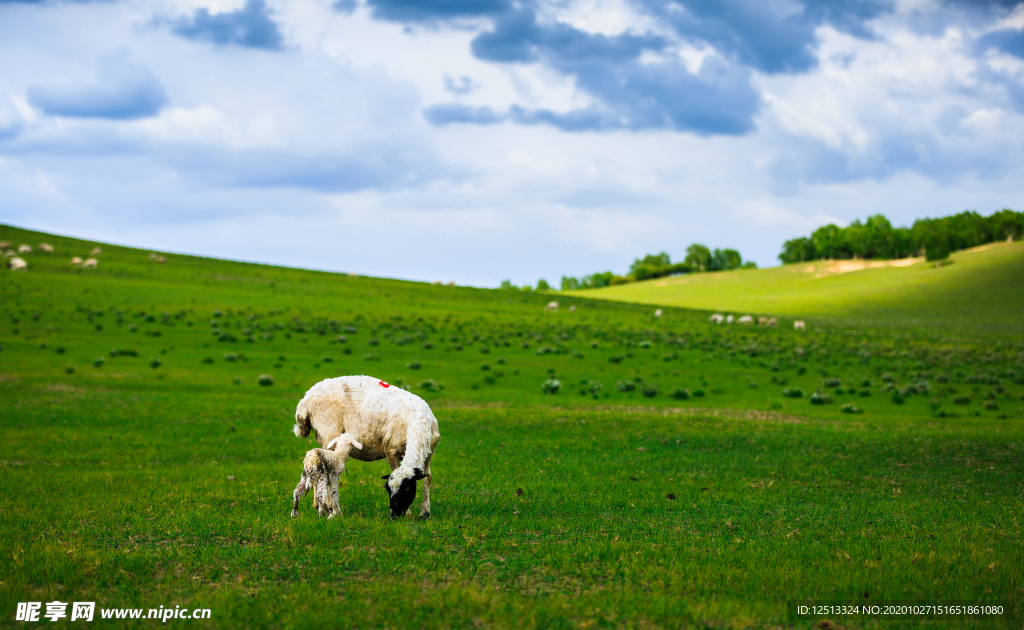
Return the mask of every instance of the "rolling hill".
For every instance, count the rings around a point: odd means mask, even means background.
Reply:
[[[709,310],[867,322],[873,325],[923,325],[1017,334],[1024,331],[1024,292],[1020,291],[1024,277],[1024,243],[999,242],[952,254],[946,265],[938,266],[916,258],[892,261],[819,261],[762,269],[684,275],[598,289],[563,293],[591,298]]]

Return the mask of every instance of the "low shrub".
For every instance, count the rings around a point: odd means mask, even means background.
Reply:
[[[833,401],[832,397],[829,394],[820,392],[813,392],[808,398],[809,402],[814,405],[818,405],[831,404]]]
[[[639,342],[639,344],[638,344],[640,348],[647,349],[651,348],[652,343],[648,340],[644,340]]]
[[[75,373],[77,368],[73,365],[69,365],[65,367],[65,373],[70,375]]]
[[[97,357],[94,361],[94,367],[99,368],[104,366],[105,362],[105,358],[103,357]]]
[[[371,338],[366,342],[371,346],[378,346],[379,344],[379,340],[375,338]]]
[[[419,385],[416,386],[430,392],[434,392],[441,391],[442,386],[438,384],[435,380],[431,379],[427,379],[417,384]]]
[[[825,379],[823,383],[824,387],[831,388],[837,388],[841,386],[841,379],[833,377]]]
[[[705,394],[704,390],[700,389],[695,389],[691,394],[695,397],[703,397],[706,395]]]
[[[657,384],[653,383],[644,383],[642,386],[642,392],[643,396],[648,397],[655,397],[658,392],[658,388]]]
[[[203,364],[207,364],[207,365],[216,363],[212,357],[206,357],[200,362]]]
[[[542,384],[542,391],[546,394],[556,394],[562,390],[562,383],[558,379],[550,378],[543,383]]]
[[[847,403],[840,406],[839,410],[844,413],[853,414],[858,414],[862,413],[862,410],[852,403]]]
[[[417,370],[421,369],[421,364],[419,361],[415,360],[406,363],[407,368],[411,369],[412,370]]]
[[[894,404],[902,405],[905,401],[905,397],[901,396],[899,392],[894,392],[891,399]]]
[[[800,398],[804,396],[804,389],[797,387],[791,387],[783,390],[783,396],[791,398]]]
[[[630,392],[636,389],[636,385],[633,381],[625,380],[621,380],[616,382],[615,387],[619,392]]]
[[[158,368],[162,365],[162,361],[159,359],[155,358],[150,361],[150,367],[154,369]]]
[[[258,385],[263,386],[270,386],[274,384],[274,380],[273,377],[267,374],[263,374],[258,377],[257,381]]]
[[[885,373],[880,377],[883,382],[888,383],[894,383],[895,381],[895,377],[888,373]]]
[[[998,410],[999,406],[996,400],[990,399],[991,400],[986,400],[984,404],[984,408],[988,410]]]
[[[957,405],[968,405],[971,401],[971,397],[961,395],[953,398],[952,402]]]
[[[331,363],[333,362],[333,358],[329,356],[325,356],[321,358],[321,363]]]
[[[864,397],[870,397],[873,395],[872,394],[871,390],[866,389],[859,392],[859,396]]]
[[[673,399],[680,400],[685,400],[690,399],[691,395],[688,389],[682,388],[676,388],[671,395]]]
[[[615,364],[619,364],[623,361],[624,357],[622,356],[617,355],[615,356],[610,356],[609,358],[609,362]]]
[[[490,370],[490,365],[488,364],[483,364],[480,369],[484,371],[486,371]]]

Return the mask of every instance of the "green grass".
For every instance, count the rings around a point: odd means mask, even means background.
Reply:
[[[9,625],[20,601],[96,601],[99,607],[210,607],[211,620],[180,622],[199,627],[703,627],[809,627],[822,616],[795,617],[797,602],[999,602],[1018,611],[1013,619],[958,618],[953,626],[1019,626],[1024,585],[1024,453],[1024,339],[999,328],[942,331],[930,326],[814,322],[808,331],[711,325],[705,312],[670,308],[656,321],[649,307],[564,295],[559,313],[543,312],[550,295],[430,285],[176,256],[158,265],[142,251],[106,246],[95,271],[68,268],[67,258],[87,253],[93,244],[0,227],[0,240],[54,243],[56,255],[28,255],[29,272],[0,274],[0,558],[0,604]],[[307,498],[297,519],[288,518],[303,454],[313,443],[290,435],[295,405],[307,388],[324,377],[364,372],[409,388],[429,401],[440,421],[442,440],[434,457],[433,517],[390,522],[380,478],[387,464],[354,462],[341,483],[341,518],[317,519]],[[950,626],[949,620],[827,617],[845,627]],[[564,384],[559,394],[544,394],[540,385],[553,376]],[[815,391],[832,401],[816,407],[807,398]],[[861,407],[860,415],[840,412],[844,402]],[[272,387],[257,386],[261,373],[275,377]],[[673,399],[676,388],[706,395]],[[627,380],[640,385],[628,393],[614,387]],[[429,379],[443,386],[440,392],[418,386]],[[801,399],[782,395],[789,388],[802,388]]]
[[[785,316],[795,318],[823,318],[890,326],[925,325],[958,330],[989,330],[1020,335],[1024,330],[1024,293],[1019,290],[1024,274],[1024,242],[1006,243],[1000,242],[952,254],[949,264],[941,266],[921,261],[911,266],[872,268],[842,273],[835,273],[835,266],[856,261],[820,261],[763,269],[687,275],[571,293],[592,298],[710,310]]]

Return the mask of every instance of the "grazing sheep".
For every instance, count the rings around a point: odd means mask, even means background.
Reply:
[[[8,241],[0,241],[0,250],[4,250],[9,249],[12,247],[11,243]]]
[[[726,323],[728,324],[732,324],[734,320],[734,316],[730,314],[726,318]]]
[[[753,317],[749,315],[741,316],[737,321],[739,324],[748,325],[753,323]]]
[[[654,313],[654,317],[657,318],[661,318],[662,314],[662,309],[658,308]]]
[[[20,244],[17,251],[20,254],[29,254],[33,251],[32,247],[26,244]]]
[[[53,245],[45,242],[41,242],[38,247],[41,252],[53,254],[54,250]]]
[[[28,267],[26,262],[22,258],[18,257],[13,257],[9,262],[9,268],[13,271],[23,270],[27,270]]]
[[[550,301],[545,307],[545,311],[550,311],[557,312],[559,307],[559,305],[557,301]]]
[[[417,480],[424,479],[424,495],[420,516],[430,516],[430,461],[440,437],[437,421],[426,402],[414,394],[370,376],[344,376],[324,380],[311,387],[297,406],[293,431],[297,437],[306,437],[312,430],[318,443],[331,449],[339,444],[338,438],[345,432],[360,443],[360,447],[351,449],[350,456],[361,461],[374,461],[386,458],[392,471],[384,485],[390,499],[389,515],[396,519],[404,514],[415,498]],[[336,487],[329,496],[336,497]],[[335,460],[323,459],[329,464]]]
[[[575,305],[571,305],[569,308],[569,312],[575,312],[576,308],[576,306]]]
[[[766,325],[766,324],[768,320],[767,318],[762,316],[763,317],[758,317],[757,324],[760,325]]]
[[[716,313],[717,314],[714,314],[709,317],[709,321],[713,322],[717,324],[721,324],[724,320],[724,316],[720,314]]]
[[[15,256],[18,254],[12,249],[8,249],[4,254],[5,257],[10,258]]]
[[[103,253],[100,247],[95,247],[90,251],[90,256],[94,257],[99,255]]]
[[[82,258],[76,256],[71,258],[69,264],[73,266],[77,266],[81,265],[83,261]]]
[[[776,327],[777,323],[777,318],[773,317],[768,319],[767,320],[765,325],[769,327]]]
[[[303,471],[298,485],[293,494],[293,510],[291,514],[293,518],[297,516],[299,503],[308,491],[315,487],[314,496],[314,507],[321,516],[327,513],[329,519],[340,513],[338,497],[338,480],[340,473],[345,471],[345,462],[349,456],[352,448],[363,449],[362,444],[357,441],[348,433],[344,433],[332,442],[332,449],[316,448],[308,451],[303,461]]]
[[[98,268],[98,260],[95,258],[87,258],[82,264],[82,268]]]
[[[806,329],[805,322],[802,320],[798,320],[794,321],[794,329],[796,330],[803,331]]]
[[[151,260],[155,260],[158,256],[159,255],[155,252],[151,252],[148,256],[149,259]]]
[[[158,256],[155,260],[156,263],[161,264],[165,263],[167,259],[163,256]]]

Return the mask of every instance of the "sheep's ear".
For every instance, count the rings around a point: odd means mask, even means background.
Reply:
[[[417,481],[425,478],[426,474],[420,469],[415,469],[414,471],[414,475],[412,478],[413,481]]]
[[[390,479],[390,475],[385,475],[380,478],[386,480],[389,479]]]

